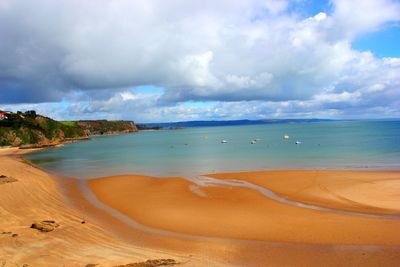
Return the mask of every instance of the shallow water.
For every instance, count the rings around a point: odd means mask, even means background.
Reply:
[[[181,176],[194,177],[201,174],[217,172],[265,169],[400,169],[400,121],[374,121],[368,122],[336,121],[332,122],[302,123],[215,127],[189,128],[181,130],[151,131],[116,136],[96,137],[89,141],[79,142],[26,155],[32,162],[48,170],[72,177],[84,179],[95,177],[131,173],[164,176]],[[282,138],[284,134],[291,136],[287,141]],[[253,139],[257,140],[256,144],[249,144]],[[223,139],[228,140],[226,144],[220,143]],[[301,140],[301,144],[294,143]]]

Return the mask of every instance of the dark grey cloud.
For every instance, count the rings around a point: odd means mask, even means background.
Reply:
[[[140,108],[161,116],[161,110],[179,111],[190,117],[190,112],[178,103],[188,101],[210,101],[231,102],[257,114],[264,114],[263,108],[271,114],[274,107],[277,114],[283,114],[284,108],[304,114],[323,108],[329,111],[383,106],[383,102],[392,107],[399,97],[399,58],[380,59],[367,52],[354,51],[350,44],[356,36],[375,30],[389,22],[400,20],[400,3],[387,0],[355,1],[333,0],[331,14],[320,13],[308,18],[302,18],[286,12],[288,1],[279,0],[217,1],[206,0],[199,2],[174,0],[170,1],[152,0],[143,1],[13,0],[2,0],[0,6],[0,104],[55,102],[64,99],[71,102],[68,112],[94,113],[122,111]],[[130,88],[140,85],[153,85],[165,88],[165,93],[152,98],[131,99],[121,96]],[[212,116],[222,116],[221,108],[230,108],[229,103],[223,103],[218,112],[207,111]],[[257,104],[260,110],[250,109],[243,101]],[[203,107],[192,112],[205,112]]]

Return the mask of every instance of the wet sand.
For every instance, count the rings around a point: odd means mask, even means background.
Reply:
[[[140,224],[163,230],[196,236],[279,242],[318,244],[400,245],[400,219],[348,215],[299,207],[278,202],[251,188],[213,182],[208,182],[204,187],[181,178],[157,178],[138,175],[128,175],[89,180],[88,185],[100,201],[128,216]],[[400,183],[400,173],[376,172],[370,173],[346,171],[288,171],[270,172],[258,172],[211,175],[219,179],[233,179],[246,181],[264,187],[300,202],[307,202],[339,210],[343,208],[354,211],[389,214],[400,214],[400,195],[395,189]],[[373,181],[377,183],[377,188],[363,184]],[[302,193],[293,194],[302,189],[306,184],[307,190]],[[344,196],[335,202],[338,193]],[[346,196],[355,200],[341,200]],[[357,199],[360,209],[353,204]],[[374,196],[367,199],[364,194]],[[331,193],[323,188],[330,188]],[[389,188],[386,192],[383,188]],[[354,189],[354,195],[350,192]]]
[[[0,174],[9,177],[13,177],[16,181],[0,185],[0,266],[22,266],[26,263],[30,266],[85,266],[90,263],[102,266],[112,266],[143,261],[149,259],[172,258],[178,261],[187,261],[187,255],[183,254],[179,255],[171,252],[152,249],[125,242],[114,234],[106,227],[94,218],[91,212],[92,208],[83,199],[79,199],[79,192],[68,190],[64,183],[71,183],[69,189],[73,188],[73,181],[57,181],[47,173],[28,164],[18,157],[17,154],[30,152],[29,150],[7,149],[0,149]],[[52,232],[44,233],[30,228],[31,223],[43,220],[55,220],[60,226]],[[71,204],[71,199],[65,198],[74,195],[75,206]]]
[[[245,178],[245,180],[252,183],[269,189],[278,195],[291,200],[335,209],[376,214],[400,214],[400,171],[382,171],[320,170],[289,170],[287,171],[262,171],[235,173],[212,174],[208,176],[220,179],[240,179]]]
[[[399,223],[399,219],[371,218],[327,213],[283,204],[267,198],[259,192],[252,189],[226,185],[213,186],[208,182],[205,187],[180,178],[163,179],[141,176],[127,176],[99,179],[88,182],[89,186],[100,200],[151,229],[139,229],[116,218],[113,212],[107,212],[87,201],[74,180],[55,178],[47,173],[26,163],[15,156],[20,150],[0,150],[0,174],[14,177],[18,181],[0,185],[0,263],[6,262],[6,267],[27,264],[31,266],[84,266],[89,263],[111,266],[161,258],[172,258],[182,263],[178,266],[375,266],[399,266],[400,260]],[[245,174],[218,174],[218,182],[233,179],[245,179],[255,184],[259,183],[280,194],[285,191],[285,186],[272,179],[265,184],[264,173]],[[29,228],[32,221],[52,219],[61,224],[54,232],[44,233]],[[323,198],[311,197],[310,192],[316,193],[316,188],[303,195],[286,192],[293,199],[306,201],[306,196],[316,204],[334,206]],[[383,214],[396,214],[395,195],[393,204],[376,204]],[[17,233],[16,237],[1,232]],[[156,228],[167,230],[160,234]],[[288,180],[292,187],[297,183]],[[179,232],[178,236],[169,231]]]

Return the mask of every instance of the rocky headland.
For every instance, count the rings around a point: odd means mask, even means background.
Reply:
[[[7,146],[25,148],[38,148],[55,146],[66,143],[90,139],[91,136],[121,134],[126,133],[137,132],[138,130],[133,121],[122,121],[118,120],[114,121],[102,120],[68,121],[57,121],[47,117],[38,114],[34,111],[28,111],[24,113],[20,112],[15,113],[0,111],[2,115],[0,121],[0,146]]]

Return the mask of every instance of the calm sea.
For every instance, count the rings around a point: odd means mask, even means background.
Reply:
[[[208,173],[228,171],[239,171],[265,169],[366,169],[400,169],[400,121],[347,122],[337,121],[329,122],[278,124],[243,126],[188,128],[181,130],[150,131],[116,136],[96,137],[89,141],[79,142],[26,155],[27,158],[37,165],[54,172],[72,177],[84,179],[101,176],[134,173],[163,176],[173,176],[177,175],[192,176]],[[290,135],[288,141],[283,138],[284,134]],[[256,144],[251,144],[251,140],[256,140]],[[296,145],[296,141],[302,142]],[[220,142],[226,140],[225,144]]]

